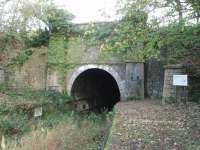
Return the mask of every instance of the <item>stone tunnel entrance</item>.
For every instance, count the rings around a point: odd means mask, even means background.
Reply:
[[[96,110],[102,110],[106,109],[111,110],[115,104],[119,101],[120,101],[120,91],[116,81],[112,75],[106,71],[105,71],[101,69],[88,69],[80,74],[75,80],[72,86],[71,93],[72,97],[76,100],[82,101],[87,103],[89,109]]]

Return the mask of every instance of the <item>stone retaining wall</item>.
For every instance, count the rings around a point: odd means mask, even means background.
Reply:
[[[164,70],[163,66],[160,61],[154,60],[150,60],[145,63],[145,96],[152,99],[158,98],[162,98],[163,93],[164,77]]]
[[[34,90],[44,90],[46,87],[46,76],[47,60],[47,56],[45,51],[46,49],[40,51],[36,51],[23,65],[14,65],[6,68],[6,72],[8,76],[8,80],[7,83],[10,88],[18,89],[29,88],[30,88]]]
[[[168,102],[177,101],[185,100],[187,97],[187,91],[186,87],[176,86],[173,85],[173,75],[181,75],[186,73],[186,69],[181,65],[167,65],[169,66],[165,66],[164,82],[163,93],[163,97],[162,102],[164,103]]]

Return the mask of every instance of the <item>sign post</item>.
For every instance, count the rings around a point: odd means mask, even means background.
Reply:
[[[173,85],[178,86],[188,86],[188,76],[186,75],[173,75]]]
[[[42,107],[37,107],[39,108],[35,108],[34,111],[34,117],[37,118],[42,116],[43,112]]]
[[[186,101],[187,101],[186,88],[188,85],[188,75],[173,75],[173,85],[175,86],[175,90],[176,100],[177,98],[177,87],[183,87],[184,96],[186,97]]]

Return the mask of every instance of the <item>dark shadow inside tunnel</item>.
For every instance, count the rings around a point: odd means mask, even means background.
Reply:
[[[103,70],[99,69],[90,69],[85,71],[78,76],[74,82],[71,90],[71,94],[74,99],[80,101],[87,102],[88,106],[90,110],[101,111],[106,109],[107,110],[111,110],[115,104],[119,101],[120,101],[120,93],[119,88],[116,81],[111,74]]]

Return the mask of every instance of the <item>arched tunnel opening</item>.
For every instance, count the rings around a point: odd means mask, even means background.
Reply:
[[[109,73],[108,72],[101,69],[88,69],[82,73],[76,78],[74,82],[71,90],[71,94],[74,99],[79,101],[86,102],[88,109],[94,111],[99,111],[106,110],[110,111],[117,102],[120,101],[120,91],[117,83],[113,76]]]

